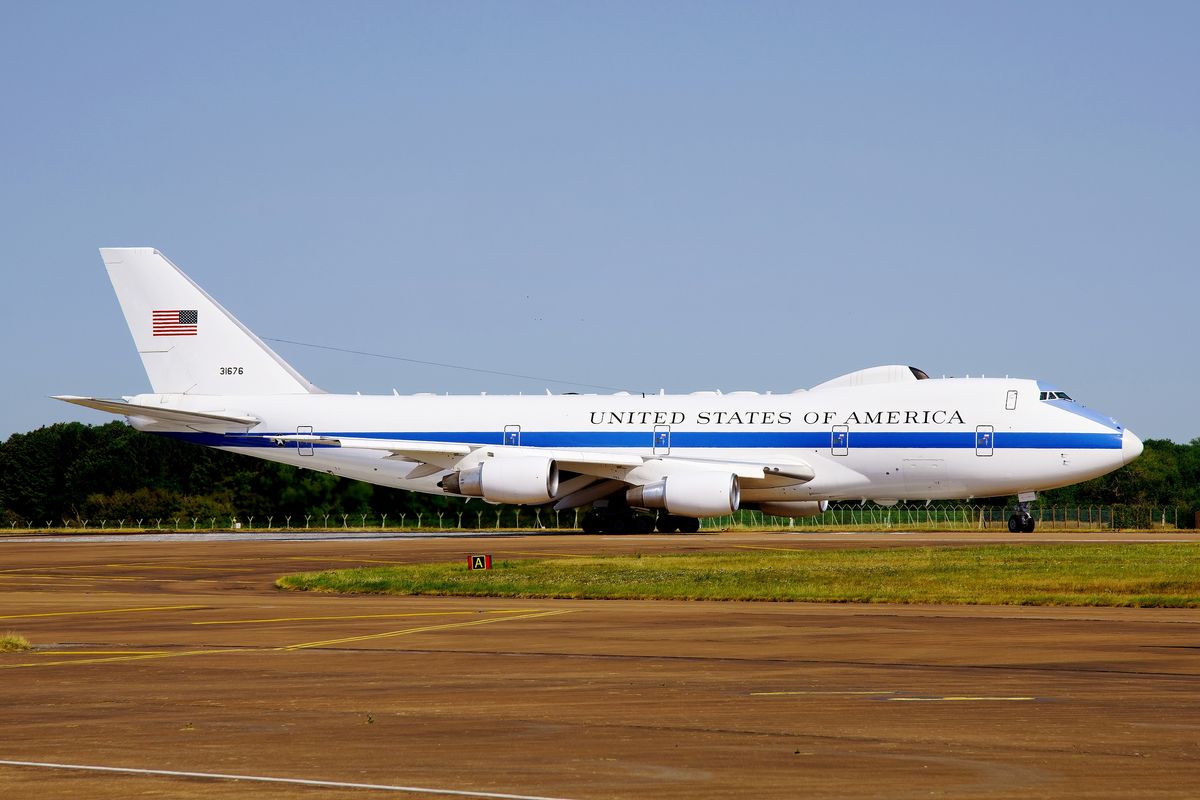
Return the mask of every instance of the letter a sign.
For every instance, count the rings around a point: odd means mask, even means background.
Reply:
[[[480,554],[478,555],[471,555],[469,558],[469,570],[488,570],[492,569],[492,555]]]

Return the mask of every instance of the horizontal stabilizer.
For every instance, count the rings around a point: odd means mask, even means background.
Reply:
[[[54,396],[52,398],[106,412],[129,417],[143,417],[170,423],[211,425],[217,423],[251,426],[259,424],[260,420],[253,417],[213,412],[184,411],[157,405],[151,406],[131,403],[120,400],[73,396]]]

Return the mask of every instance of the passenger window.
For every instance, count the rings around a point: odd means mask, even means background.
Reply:
[[[1015,390],[1010,390],[1007,392],[1006,403],[1006,410],[1016,410],[1018,392]]]

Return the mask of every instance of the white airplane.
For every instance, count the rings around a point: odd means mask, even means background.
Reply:
[[[877,503],[1018,495],[1017,510],[1009,520],[1009,530],[1031,532],[1035,524],[1027,509],[1038,491],[1079,482],[1116,470],[1143,452],[1140,439],[1107,416],[1090,411],[1053,387],[1028,379],[934,379],[910,366],[884,366],[861,370],[791,394],[726,393],[509,396],[365,396],[326,393],[313,385],[154,248],[115,248],[100,250],[154,392],[114,399],[60,395],[57,399],[124,416],[137,430],[404,490],[564,509],[592,507],[583,519],[584,532],[696,531],[701,518],[723,516],[751,506],[773,516],[800,517],[820,514],[831,500],[873,500]]]

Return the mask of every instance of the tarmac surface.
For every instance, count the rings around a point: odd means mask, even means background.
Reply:
[[[1200,609],[1128,609],[530,600],[345,596],[282,592],[272,587],[276,576],[301,570],[453,559],[486,552],[498,559],[603,553],[973,543],[988,541],[1196,541],[1196,535],[1050,534],[722,534],[709,535],[429,537],[255,534],[10,537],[0,541],[0,632],[19,632],[35,650],[0,654],[0,795],[45,798],[443,797],[636,798],[1197,797],[1200,793]]]

